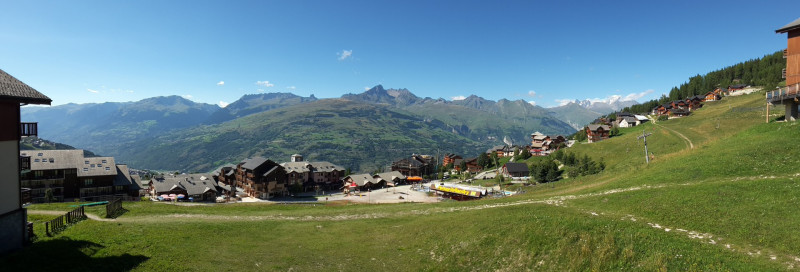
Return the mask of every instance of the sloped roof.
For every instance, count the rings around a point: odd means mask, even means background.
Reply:
[[[374,177],[379,177],[384,179],[385,180],[390,181],[394,181],[394,179],[398,179],[403,180],[407,178],[403,174],[398,171],[392,171],[390,172],[379,173],[374,175],[372,176]]]
[[[505,167],[508,173],[528,173],[529,171],[527,164],[523,163],[507,163],[506,162]]]
[[[294,172],[300,173],[309,172],[308,166],[311,166],[315,172],[323,172],[344,171],[345,168],[338,166],[326,161],[320,161],[316,162],[285,162],[280,164],[285,168],[287,173]]]
[[[253,170],[266,162],[269,159],[267,159],[263,157],[255,157],[253,158],[248,158],[241,162],[245,163],[241,167],[245,169]]]
[[[52,100],[46,96],[2,70],[0,68],[0,100],[5,100],[16,101],[20,103],[35,104],[42,104],[51,105]]]
[[[784,33],[795,29],[800,28],[800,18],[797,19],[782,27],[774,31],[777,33]]]
[[[93,157],[85,158],[83,154],[83,150],[22,150],[19,155],[31,157],[31,170],[45,170],[68,169],[77,169],[77,177],[100,176],[117,175],[117,168],[113,157]]]
[[[117,175],[114,180],[113,184],[115,185],[113,186],[125,186],[125,185],[138,187],[138,185],[131,176],[128,168],[127,165],[116,165],[117,171]]]
[[[357,186],[363,186],[367,184],[368,183],[377,183],[375,179],[372,175],[368,174],[356,174],[348,176],[343,179],[346,180],[349,178],[352,179],[353,182],[355,182]]]
[[[151,180],[152,181],[157,193],[169,191],[178,188],[186,191],[188,195],[199,195],[210,191],[217,192],[216,187],[217,185],[215,181],[207,176],[207,174],[191,174],[187,175],[170,176]]]
[[[609,126],[607,125],[595,124],[591,124],[587,126],[591,131],[595,131],[599,129],[597,128],[602,128],[604,130],[610,130]]]

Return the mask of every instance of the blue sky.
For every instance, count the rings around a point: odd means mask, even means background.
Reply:
[[[336,97],[380,84],[387,88],[406,88],[421,97],[451,98],[473,94],[489,99],[523,99],[544,107],[557,106],[561,101],[576,99],[602,99],[617,95],[643,101],[654,98],[691,77],[786,48],[786,34],[774,34],[774,30],[800,17],[800,1],[364,1],[17,1],[3,3],[4,12],[0,19],[0,68],[52,98],[53,104],[134,101],[159,95],[181,95],[195,101],[215,104],[232,102],[245,94],[264,92],[288,92],[321,98]]]

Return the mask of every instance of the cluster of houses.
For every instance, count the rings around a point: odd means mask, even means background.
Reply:
[[[516,155],[524,149],[527,149],[532,156],[546,156],[555,151],[566,146],[567,144],[567,139],[561,135],[555,135],[551,136],[545,135],[537,131],[531,134],[531,144],[523,146],[513,145],[501,145],[495,146],[487,150],[486,154],[490,155],[494,154],[499,158],[508,157],[512,157]]]

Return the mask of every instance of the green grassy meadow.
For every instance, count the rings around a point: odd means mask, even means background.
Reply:
[[[599,174],[525,187],[525,194],[499,199],[428,204],[357,205],[342,203],[323,205],[287,205],[241,204],[188,206],[143,202],[124,203],[127,212],[113,221],[84,220],[53,237],[46,237],[41,227],[36,228],[38,238],[32,246],[0,259],[3,270],[136,271],[311,271],[330,270],[353,271],[522,271],[533,270],[556,271],[772,271],[797,270],[800,265],[800,214],[800,147],[800,124],[764,121],[763,94],[756,93],[707,104],[691,116],[621,130],[622,135],[599,143],[576,145],[568,151],[605,161],[607,169]],[[38,224],[56,216],[37,214],[38,211],[69,211],[68,204],[30,205],[30,218]],[[643,144],[635,138],[644,131],[654,134],[648,138],[648,150],[656,155],[649,165],[644,162]],[[87,208],[87,212],[103,216],[102,206]]]

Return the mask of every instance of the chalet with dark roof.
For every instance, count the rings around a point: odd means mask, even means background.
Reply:
[[[444,155],[442,165],[446,167],[446,166],[451,165],[458,165],[456,162],[456,160],[462,160],[463,158],[462,156],[449,153]]]
[[[425,155],[412,154],[410,157],[402,158],[394,161],[391,166],[391,171],[397,171],[401,173],[405,176],[417,176],[422,177],[434,173],[434,166],[432,161],[433,159],[431,156]]]
[[[238,164],[235,176],[236,180],[235,187],[242,188],[245,194],[251,197],[263,199],[267,199],[278,196],[284,196],[288,194],[287,181],[287,175],[285,169],[277,163],[262,157],[253,157],[245,160]]]
[[[211,178],[205,174],[183,174],[181,175],[172,175],[152,178],[150,182],[150,194],[154,196],[167,195],[173,194],[178,195],[183,195],[185,200],[197,202],[211,202],[215,200],[218,192],[217,187],[217,183]]]
[[[709,91],[711,92],[706,93],[704,97],[704,102],[709,101],[717,101],[721,99],[721,95],[717,92],[713,91]]]
[[[290,162],[281,163],[287,174],[287,181],[290,186],[296,184],[302,185],[304,191],[313,191],[318,189],[325,190],[337,189],[341,187],[341,182],[345,172],[345,168],[326,161],[304,161],[301,155],[294,154]]]
[[[0,227],[0,255],[22,248],[30,239],[32,233],[27,232],[27,213],[24,206],[32,202],[31,190],[20,185],[20,173],[30,170],[30,157],[20,156],[19,141],[21,137],[38,136],[38,128],[37,123],[21,123],[20,107],[31,104],[50,105],[51,99],[2,70],[0,70],[0,119],[0,163],[0,186]]]
[[[503,174],[510,177],[524,177],[529,176],[530,171],[526,163],[507,163],[503,166],[502,170]]]
[[[589,142],[590,143],[601,141],[610,138],[610,126],[603,124],[591,124],[585,127],[585,131]]]

